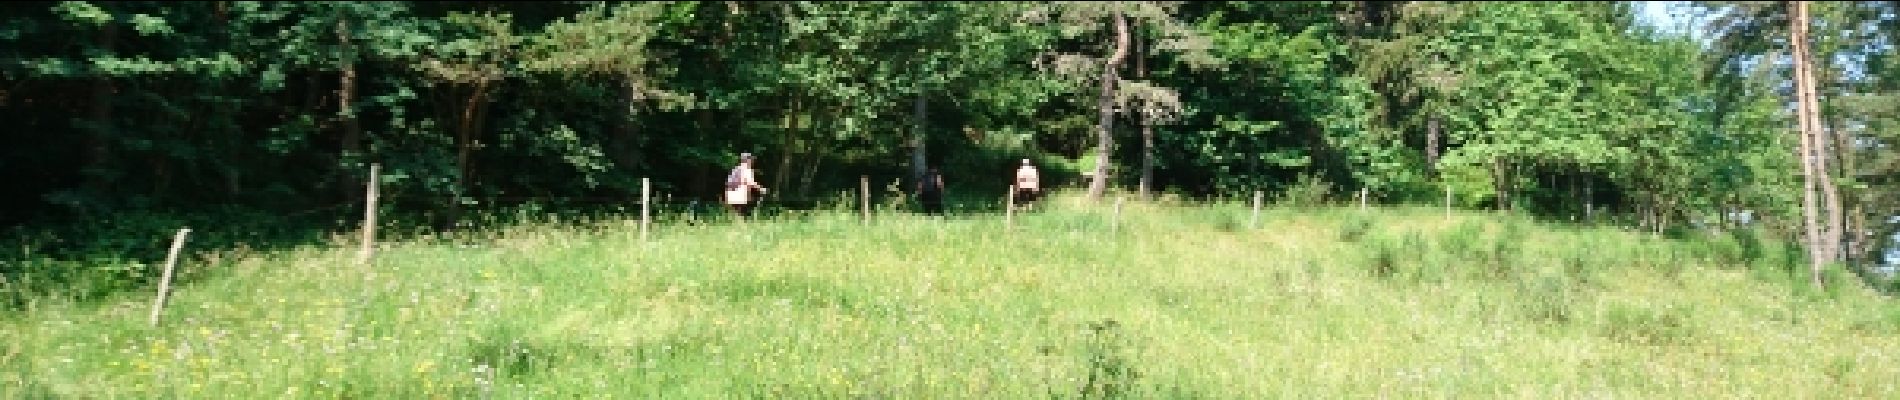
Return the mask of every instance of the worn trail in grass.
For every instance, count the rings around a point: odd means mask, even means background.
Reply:
[[[789,397],[992,398],[1126,396],[1149,398],[1434,397],[1895,398],[1900,389],[1900,306],[1856,288],[1810,293],[1791,283],[1789,252],[1775,245],[1727,236],[1674,241],[1616,230],[1546,225],[1495,215],[1461,214],[1449,219],[1436,209],[1268,209],[1253,230],[1244,206],[1188,207],[1130,204],[1112,233],[1109,209],[1069,206],[1062,200],[1005,230],[1000,217],[935,219],[885,214],[866,226],[849,214],[822,214],[747,225],[663,226],[644,244],[625,221],[527,226],[471,237],[391,243],[372,267],[354,266],[349,245],[222,258],[177,291],[162,327],[146,328],[147,294],[129,294],[102,303],[72,304],[50,299],[0,321],[0,397],[266,398],[289,397],[647,397],[668,398]]]

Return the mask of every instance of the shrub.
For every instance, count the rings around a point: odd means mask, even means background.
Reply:
[[[1398,273],[1398,265],[1402,250],[1402,245],[1396,245],[1389,239],[1382,237],[1375,237],[1365,241],[1363,249],[1366,249],[1368,269],[1372,276],[1381,279],[1389,279]]]
[[[1575,282],[1560,274],[1540,274],[1534,278],[1521,281],[1518,286],[1520,292],[1527,300],[1520,305],[1525,315],[1533,320],[1561,324],[1571,323],[1575,317],[1573,307],[1586,293]]]
[[[1332,185],[1319,178],[1309,175],[1305,175],[1282,192],[1277,201],[1285,206],[1304,207],[1317,206],[1325,203],[1332,190]]]
[[[1694,335],[1682,311],[1675,308],[1669,308],[1659,311],[1644,307],[1616,304],[1608,308],[1601,323],[1601,334],[1611,339],[1626,343],[1644,345],[1663,345],[1684,343]]]

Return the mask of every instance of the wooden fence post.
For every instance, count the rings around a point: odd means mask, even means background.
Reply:
[[[357,261],[358,265],[367,264],[374,255],[376,237],[378,198],[378,192],[380,169],[378,164],[372,164],[370,169],[369,178],[367,184],[364,217],[362,232],[361,247]]]
[[[1368,188],[1362,187],[1359,194],[1359,203],[1361,211],[1367,210],[1367,203],[1369,195]]]
[[[1006,195],[1006,228],[1013,228],[1013,215],[1016,208],[1014,201],[1015,193],[1017,193],[1017,186],[1013,184],[1009,188],[1009,190]]]
[[[1261,205],[1263,198],[1263,191],[1256,191],[1253,193],[1252,204],[1252,212],[1249,225],[1249,229],[1258,229],[1258,223]]]
[[[863,222],[867,224],[870,222],[870,194],[868,180],[868,175],[861,175],[861,199]]]
[[[1118,231],[1120,217],[1124,200],[1124,196],[1117,196],[1114,208],[1114,215],[1112,220],[1111,229],[1112,232]]]
[[[1445,188],[1445,215],[1447,220],[1451,219],[1452,213],[1452,191],[1448,184]]]
[[[647,241],[650,223],[650,205],[651,201],[650,178],[642,177],[642,183],[640,233],[640,237],[642,241]]]
[[[189,228],[181,228],[176,234],[165,263],[158,292],[150,316],[149,322],[151,326],[156,326],[159,322],[163,307],[165,306],[176,263],[183,244],[190,230]]]

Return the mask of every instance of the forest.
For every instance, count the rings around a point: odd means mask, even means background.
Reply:
[[[371,165],[378,166],[383,211],[400,232],[452,230],[494,213],[610,212],[639,206],[643,179],[674,214],[716,202],[724,178],[743,152],[758,155],[759,178],[782,208],[819,208],[850,200],[867,180],[881,202],[899,203],[925,167],[940,167],[952,195],[975,210],[1000,201],[1019,159],[1035,160],[1049,184],[1103,198],[1200,200],[1245,199],[1260,191],[1279,204],[1373,203],[1487,210],[1658,233],[1748,228],[1804,245],[1816,271],[1829,264],[1859,272],[1879,264],[1892,241],[1900,196],[1900,60],[1892,47],[1900,28],[1900,2],[1688,2],[1678,9],[1694,28],[1676,32],[1644,24],[1632,2],[744,2],[27,1],[0,3],[0,171],[7,177],[0,210],[9,259],[149,258],[162,252],[168,232],[191,224],[208,247],[308,240],[356,229]],[[0,275],[19,273],[28,263],[3,263]]]

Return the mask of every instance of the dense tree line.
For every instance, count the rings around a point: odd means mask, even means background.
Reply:
[[[1285,199],[1342,200],[1364,188],[1380,203],[1436,203],[1449,194],[1458,206],[1617,222],[1648,229],[1732,226],[1737,214],[1799,238],[1805,188],[1838,190],[1805,209],[1830,212],[1812,243],[1836,246],[1824,259],[1870,261],[1893,230],[1896,123],[1893,1],[1810,4],[1811,69],[1791,60],[1790,2],[1700,2],[1710,43],[1640,25],[1630,3],[1434,2],[259,2],[61,1],[0,4],[0,157],[9,195],[0,200],[0,223],[30,227],[140,215],[234,210],[281,215],[354,206],[370,163],[380,164],[391,207],[441,225],[458,220],[465,209],[538,202],[633,201],[646,177],[675,199],[714,199],[726,170],[744,151],[760,155],[761,181],[790,198],[820,198],[857,185],[860,176],[907,182],[927,165],[944,166],[952,191],[1000,199],[1015,158],[1037,158],[1060,185],[1151,196],[1228,197],[1262,190]],[[1797,71],[1814,76],[1814,130],[1798,114]],[[1808,186],[1803,170],[1833,178]],[[1812,170],[1798,153],[1830,161]]]

